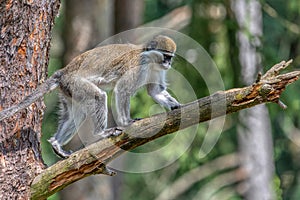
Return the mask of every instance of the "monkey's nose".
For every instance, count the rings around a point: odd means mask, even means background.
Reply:
[[[170,68],[170,62],[165,60],[162,62],[162,65],[164,68],[166,70]]]

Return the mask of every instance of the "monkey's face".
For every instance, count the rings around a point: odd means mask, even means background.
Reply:
[[[155,65],[154,69],[159,70],[169,70],[167,69],[171,68],[172,60],[174,56],[174,53],[168,52],[166,51],[156,50],[156,56]]]
[[[163,58],[162,63],[163,69],[167,70],[168,69],[170,68],[172,63],[172,59],[174,56],[174,54],[169,52],[160,52],[163,54]]]
[[[143,53],[143,62],[148,64],[153,70],[157,70],[159,71],[163,70],[167,70],[171,67],[172,61],[172,57],[173,59],[174,55],[173,53],[159,50],[151,50]]]

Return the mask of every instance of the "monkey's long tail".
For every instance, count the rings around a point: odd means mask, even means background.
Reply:
[[[36,90],[34,90],[31,94],[27,96],[18,104],[10,107],[0,112],[0,121],[11,116],[17,112],[29,106],[47,93],[55,89],[59,84],[59,80],[61,77],[62,73],[60,71],[56,71],[52,76],[39,86],[38,86]]]

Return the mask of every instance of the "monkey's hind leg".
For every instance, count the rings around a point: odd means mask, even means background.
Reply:
[[[107,138],[107,137],[120,135],[122,132],[122,128],[116,127],[107,129],[107,117],[108,113],[107,102],[107,95],[105,91],[100,88],[99,88],[93,83],[85,79],[81,79],[82,88],[85,88],[85,98],[80,100],[81,106],[82,104],[82,109],[84,109],[88,118],[93,122],[94,127],[91,127],[91,131],[93,131],[94,135],[97,136],[95,141],[101,139]]]
[[[60,111],[59,115],[60,117],[57,131],[54,136],[47,140],[51,143],[52,147],[56,154],[63,158],[65,158],[69,156],[72,152],[71,151],[67,151],[62,148],[62,146],[68,143],[76,133],[76,129],[83,120],[85,116],[82,112],[80,112],[76,106],[72,107],[72,103],[70,99],[62,94],[58,97],[60,97]],[[77,123],[75,122],[74,117],[75,115],[77,119]]]
[[[112,136],[116,136],[122,133],[122,129],[117,127],[107,129],[107,116],[108,112],[107,103],[107,97],[106,92],[98,88],[97,87],[97,92],[95,91],[93,95],[86,99],[83,105],[86,110],[87,114],[87,117],[91,119],[94,125],[93,130],[94,135],[97,136],[96,140],[100,139],[98,138],[103,139]]]

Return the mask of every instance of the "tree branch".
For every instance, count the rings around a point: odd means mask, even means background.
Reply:
[[[190,22],[192,16],[192,12],[190,7],[188,6],[184,6],[177,8],[172,11],[169,13],[156,20],[152,21],[141,26],[138,28],[151,27],[162,27],[174,30],[180,30],[186,27]]]
[[[295,71],[283,74],[278,73],[287,67],[292,61],[284,62],[275,65],[263,75],[258,77],[255,83],[250,86],[218,92],[212,95],[184,105],[179,109],[168,112],[167,115],[163,114],[159,114],[136,122],[125,129],[121,135],[101,140],[74,153],[67,159],[60,161],[46,169],[34,179],[31,188],[32,199],[40,199],[45,198],[64,188],[68,185],[87,176],[95,174],[101,174],[115,175],[104,166],[121,154],[165,135],[173,133],[180,129],[183,129],[196,124],[227,114],[231,113],[263,103],[270,102],[280,103],[279,98],[287,85],[297,80],[300,75],[300,71]]]

